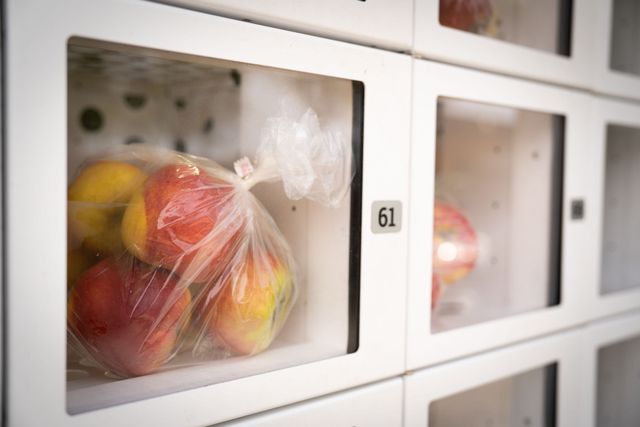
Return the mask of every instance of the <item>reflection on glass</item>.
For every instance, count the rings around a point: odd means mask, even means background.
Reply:
[[[434,401],[429,406],[429,427],[465,426],[472,427],[511,427],[516,426],[539,427],[551,427],[555,425],[556,411],[556,375],[557,365],[553,364],[494,382]]]
[[[640,75],[640,51],[637,46],[640,41],[640,3],[636,0],[613,0],[612,20],[611,24],[610,63],[611,69],[625,73]]]
[[[532,1],[510,0],[440,0],[439,13],[439,19],[441,25],[485,36],[536,49],[555,53],[566,56],[570,56],[571,14],[572,0],[540,0]]]
[[[558,304],[560,296],[560,235],[563,137],[564,118],[549,114],[441,97],[438,106],[436,149],[436,198],[434,202],[433,266],[432,287],[432,331],[439,332]]]
[[[637,190],[640,185],[640,129],[614,125],[609,125],[607,129],[604,209],[602,235],[602,261],[600,288],[601,294],[607,294],[640,286],[640,229],[640,195]]]
[[[604,427],[640,426],[640,337],[601,348],[598,352],[597,385],[597,426]]]

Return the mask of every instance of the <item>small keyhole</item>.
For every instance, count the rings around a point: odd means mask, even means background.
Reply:
[[[571,219],[574,220],[580,220],[584,218],[585,211],[584,213],[585,206],[584,201],[584,200],[581,199],[571,200]]]

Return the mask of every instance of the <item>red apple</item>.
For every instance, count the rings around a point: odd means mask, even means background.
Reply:
[[[432,276],[431,299],[431,310],[434,310],[437,305],[441,292],[441,284],[439,279],[435,272]]]
[[[82,273],[90,267],[98,262],[101,259],[94,253],[88,251],[81,247],[78,248],[68,249],[67,254],[67,289],[72,288]]]
[[[477,32],[478,28],[484,26],[491,17],[493,12],[493,8],[490,0],[440,0],[439,13],[439,17],[441,25],[465,31]]]
[[[69,329],[91,357],[112,373],[124,377],[148,374],[156,370],[171,358],[176,348],[179,332],[188,320],[191,297],[188,290],[180,286],[176,277],[161,269],[155,269],[141,263],[129,256],[119,259],[110,257],[92,267],[81,275],[72,291],[69,299],[68,316]]]
[[[441,202],[436,202],[434,208],[433,255],[433,272],[438,275],[442,285],[451,284],[463,278],[474,268],[478,253],[478,246],[476,234],[468,220],[459,210],[448,204]]]
[[[126,248],[140,260],[169,269],[191,282],[206,282],[214,277],[220,264],[236,241],[237,231],[243,218],[235,208],[234,199],[235,189],[233,185],[210,175],[200,168],[192,164],[171,164],[158,170],[149,177],[141,190],[134,194],[124,214],[122,225],[122,237]]]

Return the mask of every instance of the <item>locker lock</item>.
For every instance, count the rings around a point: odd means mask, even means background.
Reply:
[[[585,204],[583,199],[575,199],[571,201],[571,219],[574,220],[580,220],[584,218],[584,214]]]

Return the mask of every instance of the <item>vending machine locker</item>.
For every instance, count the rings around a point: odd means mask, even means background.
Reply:
[[[20,0],[7,2],[6,217],[6,411],[8,425],[211,425],[402,374],[404,370],[407,213],[409,168],[411,60],[408,56],[270,28],[152,2],[113,0],[98,2],[69,0],[53,3]],[[185,218],[200,218],[190,201],[175,212],[158,201],[174,191],[173,176],[205,183],[196,190],[175,191],[186,200],[215,200],[207,188],[232,188],[238,203],[214,214],[243,209],[242,231],[231,233],[227,244],[202,246],[221,255],[208,265],[195,255],[197,271],[169,264],[171,258],[153,259],[153,251],[166,250],[151,235],[156,220],[184,248],[190,248],[189,229],[172,228]],[[280,182],[262,182],[253,188],[234,173],[249,173],[259,147],[274,141],[305,142],[294,155],[313,159],[319,177],[353,178],[345,195],[333,209],[309,199],[291,200]],[[254,256],[241,259],[235,249],[250,247]],[[103,194],[121,194],[132,189],[126,199],[109,198]],[[389,217],[389,224],[373,224],[377,217]],[[304,147],[312,143],[324,148],[312,152]],[[240,316],[255,316],[250,323],[239,322]],[[337,148],[341,164],[327,147]],[[223,275],[239,278],[229,285]],[[301,177],[296,168],[284,171]],[[255,279],[269,276],[267,285]]]
[[[585,330],[582,383],[585,406],[582,412],[583,419],[580,424],[589,427],[635,426],[640,422],[640,413],[637,398],[640,392],[640,314],[636,311],[626,314],[592,323]]]
[[[405,377],[405,426],[526,426],[547,427],[580,425],[580,375],[579,352],[580,334],[577,330],[536,340],[414,372]]]
[[[399,377],[386,381],[335,394],[249,417],[223,425],[230,427],[273,427],[302,425],[316,427],[332,426],[341,427],[366,426],[377,427],[402,427],[403,401],[403,382]]]
[[[232,0],[158,0],[165,3],[188,7],[238,19],[250,21],[304,33],[312,34],[400,51],[408,51],[412,48],[413,32],[413,0],[327,0],[320,2],[293,0],[281,0],[265,2],[258,0],[245,0],[240,2]]]
[[[640,21],[640,5],[634,0],[606,0],[593,3],[597,10],[594,23],[594,32],[597,36],[594,40],[594,89],[601,93],[639,100],[640,96],[640,55],[637,48],[640,37],[639,25]]]
[[[597,251],[598,249],[598,280],[590,290],[590,312],[593,318],[605,316],[633,309],[640,308],[640,282],[638,278],[637,263],[639,247],[637,241],[640,236],[637,220],[639,213],[637,187],[640,182],[638,173],[640,140],[640,107],[634,104],[598,98],[594,104],[594,117],[592,121],[592,136],[596,144],[596,152],[594,168],[594,187],[597,192],[594,213],[599,225]]]
[[[526,1],[478,0],[465,1],[455,0],[416,0],[414,49],[417,54],[427,58],[506,74],[578,87],[588,87],[591,82],[591,58],[594,16],[597,2],[586,0],[549,0],[530,2]]]
[[[410,226],[407,367],[415,369],[552,332],[582,322],[585,316],[586,289],[596,280],[596,215],[591,163],[594,151],[588,127],[590,99],[581,93],[417,59],[414,64],[413,128]]]

